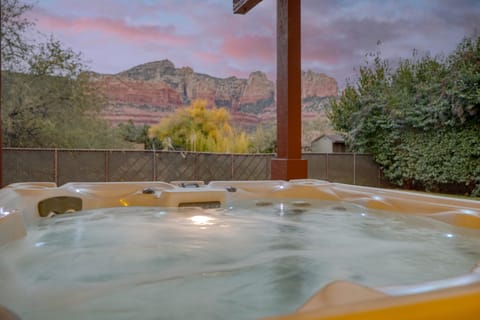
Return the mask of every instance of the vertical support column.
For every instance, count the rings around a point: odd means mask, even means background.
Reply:
[[[271,178],[285,180],[307,178],[307,160],[301,159],[301,0],[277,0],[277,75],[276,94],[277,116],[277,158],[271,160]]]

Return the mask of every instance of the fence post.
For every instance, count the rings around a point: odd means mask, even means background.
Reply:
[[[330,181],[329,178],[329,160],[328,153],[324,154],[326,155],[326,180],[329,181]]]
[[[54,181],[57,186],[58,186],[59,181],[58,180],[58,151],[56,147],[54,150]]]
[[[233,180],[234,176],[234,156],[232,152],[231,157],[231,175],[230,179]]]
[[[156,171],[156,150],[154,149],[152,149],[153,155],[153,160],[152,164],[153,168],[152,177],[153,181],[156,181],[157,180]]]
[[[194,169],[194,178],[195,176],[194,180],[199,180],[198,167],[198,154],[197,152],[193,153],[195,154]]]
[[[377,164],[377,187],[382,187],[381,183],[381,179],[382,173],[380,165]]]
[[[356,185],[356,153],[353,153],[353,184]]]
[[[104,151],[105,170],[105,182],[109,182],[109,151],[107,150]]]

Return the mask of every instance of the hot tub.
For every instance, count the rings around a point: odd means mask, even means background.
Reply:
[[[480,207],[479,201],[339,184],[316,180],[295,180],[289,181],[216,181],[205,185],[201,182],[70,183],[59,187],[51,183],[20,183],[0,189],[0,318],[43,319],[243,319],[265,318],[274,319],[477,319],[480,312]]]

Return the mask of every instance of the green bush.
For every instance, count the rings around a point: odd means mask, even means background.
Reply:
[[[382,166],[385,176],[393,183],[403,186],[419,185],[428,190],[440,190],[442,185],[451,184],[463,185],[470,194],[477,196],[480,192],[480,37],[475,39],[464,39],[453,53],[447,57],[414,57],[399,62],[397,68],[391,68],[388,62],[376,55],[372,63],[360,68],[357,83],[348,84],[340,98],[332,101],[328,115],[335,129],[344,132],[348,144],[354,151],[372,153],[376,161]]]

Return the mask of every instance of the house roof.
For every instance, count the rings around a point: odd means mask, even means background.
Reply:
[[[338,134],[332,134],[328,135],[324,134],[325,135],[322,135],[313,140],[312,143],[316,142],[317,141],[325,138],[330,140],[333,143],[343,143],[345,142],[344,137]]]

